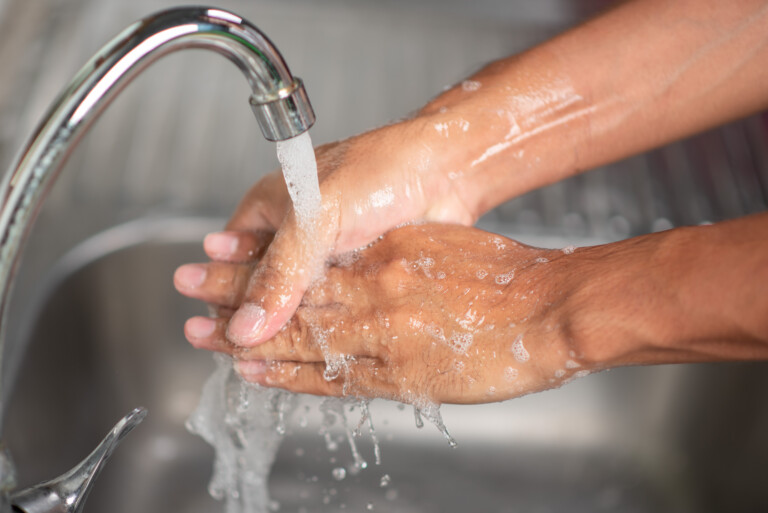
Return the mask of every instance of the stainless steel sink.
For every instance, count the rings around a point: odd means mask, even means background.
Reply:
[[[768,460],[765,363],[752,365],[684,366],[621,369],[581,379],[559,390],[486,406],[443,406],[444,421],[460,446],[452,450],[433,426],[416,429],[411,411],[386,402],[372,404],[372,414],[382,446],[382,465],[374,466],[371,442],[363,435],[359,446],[370,467],[341,481],[334,479],[332,469],[353,462],[347,446],[329,452],[320,434],[316,398],[305,398],[293,418],[270,480],[271,493],[283,512],[369,511],[406,512],[690,512],[752,512],[768,510],[765,464]],[[177,295],[171,285],[172,270],[181,263],[203,259],[199,242],[203,234],[219,225],[219,220],[178,219],[134,222],[103,232],[75,248],[45,278],[47,292],[30,318],[27,353],[7,417],[7,441],[19,464],[20,485],[30,484],[58,474],[76,462],[123,413],[140,404],[150,409],[149,418],[125,440],[97,483],[85,511],[144,512],[212,512],[223,508],[206,494],[206,486],[211,474],[212,451],[202,440],[186,432],[183,423],[196,404],[203,383],[214,367],[210,354],[193,350],[182,338],[183,319],[204,310],[201,305]],[[379,486],[385,473],[392,479],[388,487]]]
[[[195,55],[170,58],[128,88],[74,153],[44,206],[29,242],[14,295],[8,333],[18,351],[4,355],[2,376],[19,376],[6,417],[7,442],[18,464],[20,486],[61,474],[84,456],[119,417],[140,404],[149,408],[150,417],[126,439],[98,481],[85,511],[210,512],[223,508],[205,493],[213,455],[210,447],[182,427],[214,365],[210,355],[192,350],[181,336],[184,319],[205,309],[174,292],[170,279],[177,264],[203,259],[199,242],[205,232],[221,227],[221,219],[188,219],[189,215],[227,216],[245,188],[276,164],[273,146],[261,143],[238,78],[225,62]],[[385,402],[371,407],[382,444],[382,464],[336,482],[331,471],[351,461],[348,448],[329,453],[317,432],[316,415],[301,428],[302,406],[279,454],[271,480],[272,493],[284,512],[363,511],[442,512],[730,512],[768,512],[768,365],[760,363],[619,369],[579,380],[561,389],[489,406],[442,408],[445,422],[460,445],[452,451],[434,428],[415,429],[412,413]],[[530,2],[519,0],[318,1],[224,0],[218,3],[251,19],[273,37],[296,73],[304,78],[320,121],[311,133],[316,143],[342,138],[402,116],[491,59],[515,53],[580,20],[582,14],[605,3],[593,0]],[[484,227],[540,245],[588,244],[680,225],[722,220],[765,209],[768,197],[768,122],[757,116],[513,199],[481,220]],[[174,2],[167,0],[0,1],[0,86],[0,162],[2,170],[55,94],[90,55],[127,22]],[[372,448],[362,441],[363,456],[372,463]],[[383,475],[391,476],[390,486],[379,487]],[[15,358],[26,348],[26,357],[19,367]]]

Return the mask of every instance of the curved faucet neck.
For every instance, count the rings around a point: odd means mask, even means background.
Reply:
[[[195,7],[166,10],[141,20],[128,27],[93,57],[79,72],[56,100],[5,176],[0,191],[0,364],[1,364],[8,303],[22,247],[44,196],[75,145],[99,115],[125,86],[145,68],[164,55],[183,48],[202,48],[212,50],[228,58],[242,71],[251,88],[250,103],[265,137],[270,140],[283,140],[299,135],[311,127],[315,118],[301,81],[293,77],[279,52],[267,37],[254,26],[236,15],[221,9]],[[4,409],[2,375],[0,377],[0,431]]]

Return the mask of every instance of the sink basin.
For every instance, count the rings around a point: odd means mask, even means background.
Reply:
[[[213,457],[211,448],[183,428],[214,365],[210,354],[193,350],[182,337],[183,320],[206,310],[174,292],[170,279],[177,264],[204,259],[199,240],[223,224],[221,219],[161,219],[195,213],[221,217],[232,211],[244,189],[277,164],[273,145],[262,142],[246,101],[243,81],[222,58],[195,54],[170,57],[127,88],[75,151],[42,210],[30,238],[12,302],[2,377],[18,374],[5,418],[5,441],[17,461],[20,487],[59,475],[85,456],[120,417],[138,405],[148,407],[150,415],[121,445],[99,479],[85,507],[86,511],[209,513],[224,509],[206,493]],[[348,446],[329,453],[319,434],[317,414],[301,422],[305,405],[315,414],[320,400],[304,398],[276,460],[270,491],[283,512],[381,511],[443,513],[768,512],[765,464],[768,460],[768,366],[762,363],[618,369],[579,380],[561,389],[494,405],[442,408],[443,418],[459,445],[452,450],[435,428],[416,429],[411,411],[386,402],[374,402],[371,407],[382,449],[382,465],[374,466],[371,445],[364,436],[359,445],[370,468],[337,482],[332,470],[352,462]],[[346,1],[221,0],[220,5],[251,19],[273,37],[294,71],[305,80],[319,120],[311,135],[317,143],[341,139],[417,109],[446,85],[458,82],[488,61],[518,52],[578,21],[585,12],[606,7],[602,1],[446,0]],[[483,227],[541,246],[587,245],[677,226],[727,219],[763,210],[768,201],[768,122],[757,116],[521,196],[495,209],[482,220]],[[7,162],[56,93],[87,58],[127,23],[172,2],[167,0],[35,2],[0,0],[1,44],[4,92],[0,97],[0,162]],[[148,213],[161,218],[107,228]],[[18,365],[12,345],[27,348],[23,365]]]
[[[363,434],[358,444],[370,466],[358,474],[335,480],[333,470],[353,462],[348,445],[331,452],[318,432],[318,398],[304,397],[290,424],[270,479],[271,495],[284,512],[390,511],[395,512],[649,512],[768,511],[764,464],[768,460],[765,364],[729,364],[619,369],[581,379],[559,389],[507,402],[481,406],[443,406],[444,422],[460,445],[453,450],[433,426],[416,429],[412,412],[393,403],[373,401],[371,411],[381,445],[382,465],[374,465],[372,442]],[[123,512],[209,512],[224,509],[206,493],[213,457],[212,449],[184,428],[185,419],[196,406],[203,383],[215,366],[210,354],[192,349],[183,339],[182,324],[187,317],[205,312],[203,306],[180,296],[172,289],[171,274],[180,263],[205,259],[199,246],[203,234],[221,225],[219,220],[174,219],[133,222],[101,233],[76,247],[47,275],[45,290],[26,333],[28,348],[6,420],[7,442],[18,465],[20,487],[49,478],[71,467],[88,452],[119,417],[138,405],[149,408],[149,417],[122,444],[96,484],[84,510]],[[357,423],[357,409],[349,414],[351,423]]]

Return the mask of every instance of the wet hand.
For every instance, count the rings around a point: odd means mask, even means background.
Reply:
[[[497,401],[556,386],[587,371],[568,341],[560,322],[562,299],[566,294],[560,261],[565,255],[562,251],[535,249],[481,230],[453,225],[424,225],[407,226],[390,232],[369,249],[349,254],[328,267],[325,276],[312,284],[289,323],[265,343],[242,348],[227,337],[228,317],[190,319],[184,329],[188,339],[196,347],[234,355],[239,372],[250,381],[304,393],[388,398],[416,404],[423,402],[475,403]],[[248,296],[250,275],[257,262],[248,260],[251,250],[240,255],[241,262],[215,262],[197,266],[205,276],[196,288],[179,288],[186,294],[220,306],[224,310],[255,308],[242,303]],[[244,248],[260,246],[258,239],[246,233],[233,234]]]
[[[282,175],[278,172],[265,177],[247,193],[227,227],[227,232],[212,234],[205,241],[206,252],[214,260],[236,262],[256,256],[262,257],[252,271],[253,277],[240,292],[244,305],[233,315],[229,328],[229,339],[245,348],[270,339],[293,315],[311,281],[319,275],[327,258],[364,246],[395,226],[414,220],[429,220],[467,224],[474,223],[478,213],[468,209],[444,176],[431,170],[435,158],[420,132],[423,125],[408,121],[386,127],[337,143],[322,146],[316,150],[322,202],[321,213],[308,230],[297,221]],[[241,238],[236,232],[252,232],[253,238]]]

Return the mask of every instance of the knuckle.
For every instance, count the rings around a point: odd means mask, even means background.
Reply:
[[[332,267],[327,273],[316,280],[312,283],[303,296],[301,304],[304,305],[325,305],[333,300],[335,288],[333,284],[338,284],[338,280],[331,276]]]
[[[268,371],[265,376],[266,383],[271,386],[285,387],[295,383],[301,369],[300,364],[293,364],[292,362],[274,361],[269,363]]]
[[[285,266],[282,262],[277,262],[272,259],[264,259],[261,263],[253,272],[251,278],[251,285],[256,286],[260,285],[269,287],[275,284],[283,284],[287,277]]]
[[[289,321],[281,330],[278,334],[277,338],[279,342],[279,353],[283,359],[297,359],[301,356],[303,344],[305,339],[305,328],[294,318]]]
[[[357,348],[354,354],[361,355],[371,355],[378,356],[380,352],[381,342],[386,337],[387,329],[384,327],[388,322],[383,313],[378,317],[375,314],[365,313],[354,316],[355,347]]]
[[[297,354],[299,353],[306,359],[316,359],[319,347],[321,346],[326,331],[320,326],[313,309],[305,307],[299,307],[289,324],[289,336],[291,347]]]
[[[378,272],[378,282],[382,289],[389,295],[398,296],[408,291],[411,274],[411,267],[405,258],[397,260],[393,260],[380,265]]]
[[[242,304],[247,289],[249,276],[251,275],[253,267],[251,266],[237,266],[233,277],[233,281],[232,285],[229,289],[228,305],[235,307]]]
[[[381,362],[375,358],[357,358],[350,366],[350,371],[344,386],[344,391],[349,395],[364,397],[373,397],[388,398],[389,394],[386,385],[386,371],[382,366]]]

